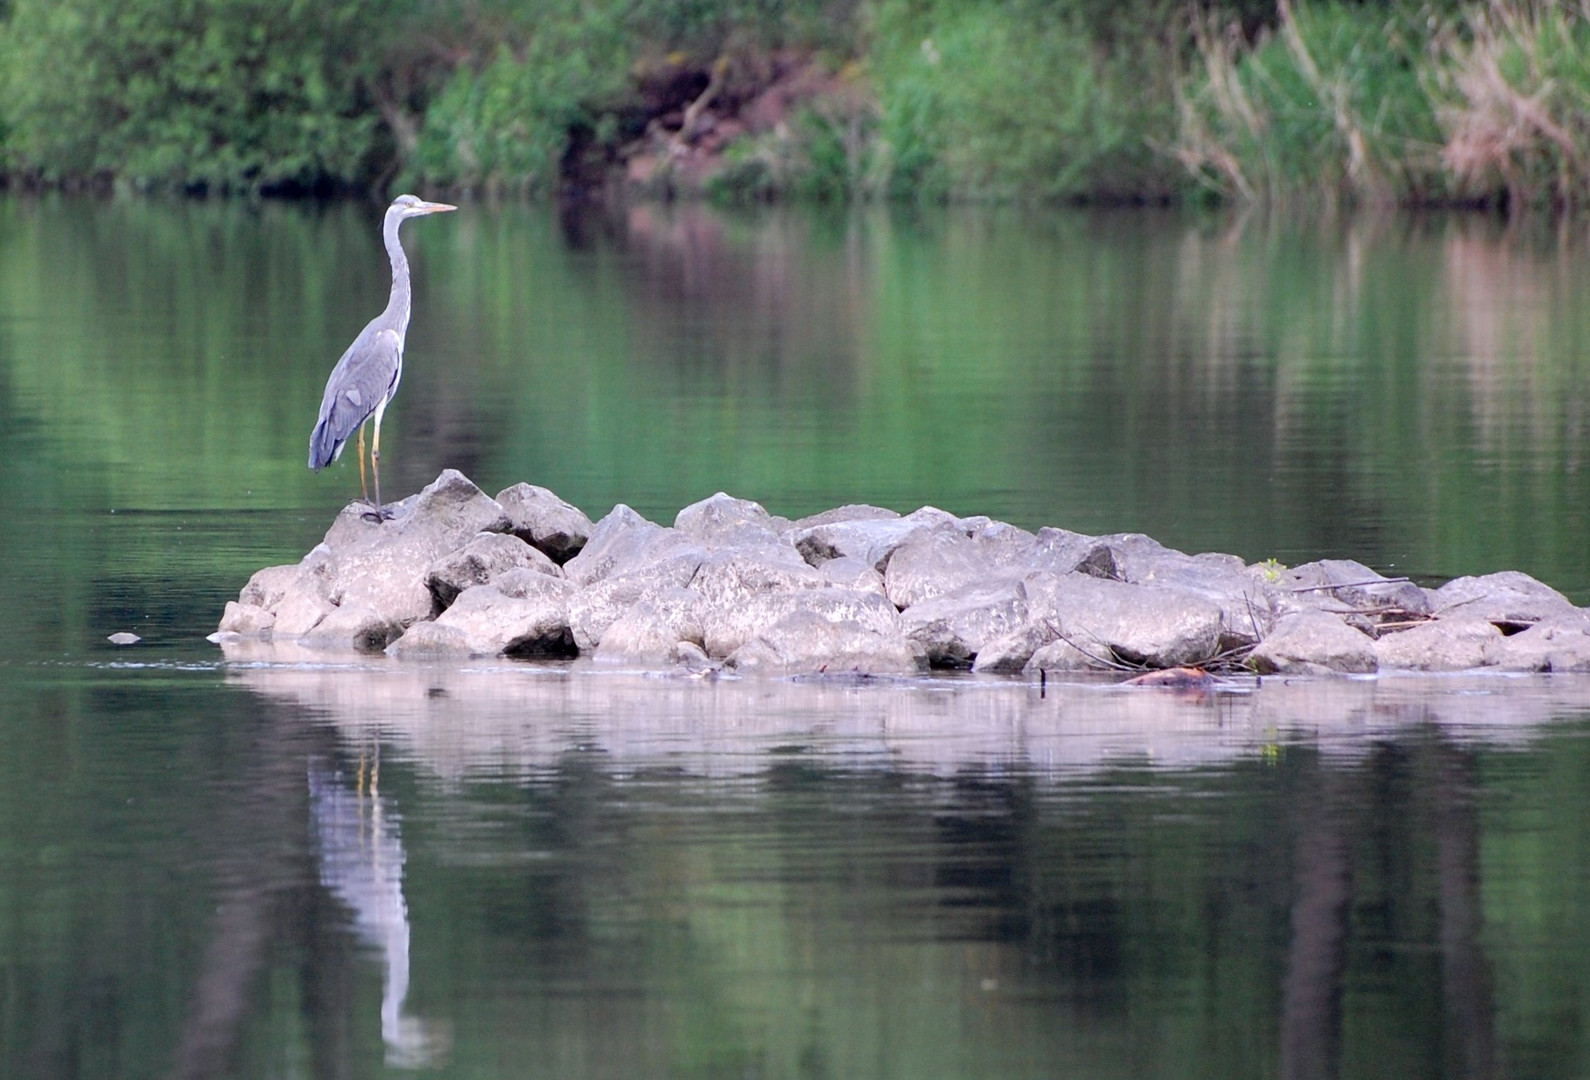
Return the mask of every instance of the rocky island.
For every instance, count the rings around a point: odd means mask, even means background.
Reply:
[[[384,652],[397,659],[497,656],[565,658],[584,654],[625,666],[783,675],[909,675],[940,667],[1041,678],[1048,673],[1145,672],[1185,668],[1264,674],[1368,674],[1386,670],[1547,672],[1590,671],[1590,613],[1543,583],[1515,570],[1457,579],[1431,590],[1348,560],[1322,560],[1288,568],[1223,554],[1184,554],[1141,534],[1089,536],[1054,527],[1032,532],[985,517],[959,517],[929,506],[904,515],[877,506],[848,505],[795,521],[774,516],[755,502],[720,493],[680,510],[672,526],[658,525],[621,503],[597,522],[547,489],[519,483],[492,498],[459,472],[448,469],[422,491],[395,505],[391,521],[370,522],[351,504],[301,562],[259,570],[226,609],[214,642],[266,639],[320,649]]]

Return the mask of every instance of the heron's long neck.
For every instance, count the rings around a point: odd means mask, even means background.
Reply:
[[[383,225],[383,239],[391,262],[392,280],[390,297],[386,312],[390,319],[396,323],[396,328],[400,338],[405,334],[410,311],[410,276],[408,262],[399,238],[399,228],[403,219],[398,213],[389,211],[385,217]]]

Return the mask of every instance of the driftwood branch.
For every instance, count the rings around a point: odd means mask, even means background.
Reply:
[[[1331,591],[1344,588],[1360,588],[1386,584],[1407,583],[1410,579],[1404,575],[1399,577],[1379,578],[1370,580],[1291,588],[1287,591],[1298,593],[1322,591]]]

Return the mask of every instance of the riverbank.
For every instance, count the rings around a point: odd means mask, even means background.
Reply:
[[[927,506],[905,515],[880,507],[848,505],[795,521],[774,517],[758,504],[721,493],[681,510],[671,528],[647,520],[621,504],[596,523],[548,490],[521,483],[491,498],[460,473],[449,469],[423,491],[393,506],[391,521],[370,520],[352,503],[300,563],[260,570],[227,607],[213,641],[278,640],[328,652],[384,652],[399,660],[501,656],[562,659],[576,656],[704,676],[719,672],[780,675],[912,675],[943,667],[1044,679],[1052,672],[1143,673],[1179,669],[1267,674],[1369,674],[1381,670],[1590,671],[1590,613],[1528,575],[1510,571],[1457,579],[1432,591],[1347,560],[1323,560],[1289,568],[1220,554],[1186,555],[1139,534],[1093,537],[1051,527],[1033,533],[984,517],[961,518]]]
[[[722,199],[1177,201],[1211,199],[1330,208],[1353,205],[1579,208],[1590,200],[1590,20],[1576,5],[1505,0],[1375,5],[1219,0],[1198,7],[1147,0],[1118,5],[1010,0],[972,6],[899,0],[791,0],[775,6],[716,0],[686,10],[612,0],[514,13],[433,5],[395,13],[375,0],[343,0],[305,17],[294,9],[238,12],[215,1],[138,0],[115,18],[88,0],[14,0],[0,20],[0,172],[10,184],[291,195],[402,188],[450,194],[641,195]]]

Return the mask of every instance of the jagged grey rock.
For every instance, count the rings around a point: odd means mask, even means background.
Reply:
[[[1366,631],[1376,630],[1380,619],[1369,615],[1386,609],[1421,616],[1432,614],[1431,598],[1420,586],[1405,580],[1389,579],[1355,560],[1326,559],[1279,571],[1276,587],[1280,611],[1323,610],[1347,616],[1357,613],[1366,617],[1361,620],[1348,620]]]
[[[1036,572],[1024,580],[1034,621],[1049,621],[1058,630],[1057,637],[1070,641],[1075,648],[1098,659],[1152,667],[1173,667],[1208,662],[1219,650],[1223,621],[1221,606],[1188,590],[1167,586],[1145,586],[1078,574],[1058,575]]]
[[[509,521],[509,531],[537,549],[559,565],[565,563],[582,549],[589,539],[593,526],[586,514],[547,489],[526,483],[520,483],[504,490],[495,497]]]
[[[691,590],[672,588],[663,591],[652,600],[636,602],[608,626],[594,654],[598,660],[638,663],[674,664],[691,655],[687,649],[682,655],[679,645],[687,642],[699,650],[703,641],[702,625],[697,608],[698,597]]]
[[[636,603],[654,600],[668,590],[688,586],[705,556],[699,549],[688,549],[682,553],[656,561],[646,563],[637,569],[598,580],[578,590],[569,601],[569,618],[575,641],[581,651],[597,648],[607,628]]]
[[[928,658],[921,646],[897,634],[881,634],[854,620],[830,620],[814,610],[803,609],[791,611],[734,650],[724,661],[725,668],[735,671],[785,675],[816,674],[912,675],[927,670]]]
[[[475,585],[462,591],[449,608],[434,620],[434,625],[454,628],[463,634],[472,655],[566,656],[574,654],[574,638],[570,624],[569,601],[572,588],[559,579],[547,578],[562,585],[562,594],[552,588],[539,595],[509,596],[494,584]]]
[[[691,641],[681,641],[676,644],[674,652],[674,663],[689,675],[706,675],[716,672],[719,667],[698,644]]]
[[[574,591],[572,584],[560,576],[546,573],[536,567],[515,567],[498,574],[489,582],[505,595],[514,598],[529,599],[549,597],[567,599]]]
[[[1015,674],[1024,671],[1032,657],[1041,649],[1057,640],[1058,631],[1054,623],[1048,619],[1033,621],[1029,615],[1029,620],[1012,632],[986,641],[978,652],[972,666],[974,673]]]
[[[957,528],[957,521],[953,516],[935,508],[925,507],[903,517],[887,518],[853,518],[793,529],[788,535],[805,560],[815,566],[827,560],[844,556],[855,557],[883,573],[889,558],[898,547],[911,537],[936,530]]]
[[[1590,616],[1581,608],[1571,613],[1547,617],[1525,630],[1505,637],[1493,644],[1489,652],[1489,662],[1500,670],[1514,672],[1590,672]]]
[[[276,617],[273,612],[257,604],[234,601],[227,601],[218,629],[221,633],[234,633],[245,636],[264,636],[272,631]]]
[[[1083,651],[1067,640],[1057,639],[1046,644],[1036,650],[1021,670],[1028,676],[1037,676],[1044,672],[1091,671],[1114,671],[1120,668],[1103,652]]]
[[[330,549],[321,545],[311,551],[300,563],[267,567],[255,572],[240,593],[239,603],[259,607],[268,611],[275,609],[289,590],[299,586],[301,576],[308,570],[313,571],[313,565],[317,560],[323,564],[330,556]]]
[[[1075,570],[1092,577],[1148,587],[1172,587],[1201,597],[1217,605],[1221,611],[1221,628],[1216,651],[1223,652],[1252,646],[1260,640],[1272,625],[1278,600],[1274,589],[1262,574],[1246,566],[1239,557],[1217,553],[1185,554],[1142,534],[1119,534],[1096,538]]]
[[[1349,626],[1338,617],[1323,611],[1302,611],[1283,616],[1278,619],[1272,631],[1249,655],[1248,662],[1259,674],[1328,674],[1335,673],[1364,674],[1373,673],[1379,668],[1374,643],[1369,636]]]
[[[1027,593],[1021,581],[1012,577],[994,581],[972,583],[915,604],[901,613],[901,630],[908,639],[916,641],[924,647],[931,663],[944,666],[969,666],[985,643],[1012,633],[1028,621]]]
[[[863,589],[877,592],[881,595],[887,595],[883,575],[879,574],[876,569],[856,558],[847,556],[825,561],[815,568],[828,584],[845,587]]]
[[[335,607],[327,597],[306,587],[289,591],[276,605],[271,633],[274,639],[293,640],[311,632]]]
[[[1519,571],[1503,571],[1486,575],[1456,578],[1433,592],[1431,599],[1435,613],[1443,617],[1460,616],[1484,619],[1508,630],[1520,630],[1547,619],[1572,615],[1580,610],[1558,591]]]
[[[998,569],[1018,569],[1025,570],[1047,568],[1033,565],[1037,555],[1037,538],[1035,534],[1005,522],[991,521],[972,527],[970,521],[962,520],[968,536],[986,562]]]
[[[1030,569],[1062,574],[1080,571],[1097,577],[1118,578],[1119,574],[1107,545],[1094,537],[1055,527],[1044,527],[1036,533],[1026,564]]]
[[[687,585],[705,604],[714,607],[734,606],[744,602],[749,596],[769,592],[827,587],[830,581],[821,573],[804,562],[787,545],[781,551],[759,546],[745,552],[725,551],[709,554],[702,560]]]
[[[725,658],[749,640],[795,611],[805,611],[832,622],[852,621],[883,637],[899,636],[901,629],[900,614],[881,592],[829,586],[828,587],[759,593],[731,605],[703,605],[698,608],[702,622],[704,649],[713,658]]]
[[[1116,533],[1095,538],[1095,544],[1090,553],[1090,560],[1109,565],[1112,572],[1085,571],[1093,576],[1137,583],[1150,574],[1150,563],[1157,564],[1168,555],[1185,556],[1182,552],[1169,548],[1152,538],[1140,533]]]
[[[658,526],[621,503],[596,524],[547,489],[517,484],[495,501],[451,469],[421,492],[395,505],[393,519],[373,524],[350,506],[301,562],[257,571],[221,615],[218,639],[272,638],[324,649],[380,649],[396,657],[597,652],[604,657],[674,665],[704,675],[721,659],[736,671],[916,671],[924,661],[988,672],[1055,671],[1136,665],[1166,668],[1206,662],[1248,645],[1255,671],[1308,673],[1497,668],[1512,671],[1590,670],[1590,613],[1526,574],[1510,572],[1460,579],[1432,593],[1349,560],[1322,560],[1289,570],[1220,554],[1186,555],[1139,533],[1094,537],[1054,528],[1032,533],[983,516],[959,517],[929,506],[902,517],[879,507],[847,506],[789,523],[756,503],[720,493],[680,510],[673,527]],[[1436,620],[1409,628],[1410,616]]]
[[[334,605],[355,602],[369,606],[386,619],[405,626],[433,615],[435,600],[424,579],[426,570],[440,557],[459,548],[480,531],[504,531],[509,523],[500,506],[460,473],[450,469],[417,494],[393,506],[393,518],[378,523],[365,520],[360,504],[351,505],[340,513],[324,539],[335,561],[330,598]],[[279,612],[276,633],[284,631]]]
[[[317,544],[298,564],[268,567],[255,573],[240,593],[240,609],[230,619],[224,614],[221,631],[295,638],[308,632],[335,607],[330,597],[335,581],[336,559],[328,545]],[[239,621],[246,618],[251,627]]]
[[[781,542],[772,517],[760,504],[719,492],[679,511],[673,526],[678,532],[699,542],[708,548],[774,546]]]
[[[479,533],[461,548],[443,555],[430,565],[425,574],[425,582],[440,606],[445,608],[466,588],[487,582],[510,569],[527,568],[554,577],[562,575],[554,560],[512,533]]]
[[[979,582],[987,581],[998,573],[991,553],[964,532],[946,529],[933,529],[910,536],[896,548],[889,559],[884,577],[887,596],[902,611],[936,596]]]
[[[464,631],[458,627],[430,622],[420,622],[412,625],[385,649],[387,655],[400,659],[462,658],[480,654]]]
[[[584,586],[620,572],[646,558],[649,551],[669,542],[666,537],[673,532],[645,518],[623,503],[617,505],[593,526],[588,541],[579,553],[563,565],[564,576],[577,585]]]
[[[1460,617],[1430,621],[1414,627],[1385,634],[1373,642],[1379,670],[1394,669],[1445,672],[1478,668],[1489,664],[1492,650],[1504,640],[1502,632],[1490,622],[1478,618]]]
[[[1150,588],[1171,588],[1202,597],[1220,608],[1221,622],[1217,651],[1226,652],[1255,645],[1271,630],[1281,604],[1279,593],[1263,572],[1243,566],[1240,559],[1202,555],[1186,556],[1174,553],[1149,568],[1146,575],[1128,582]]]
[[[298,637],[300,643],[313,648],[378,652],[402,634],[404,628],[397,620],[360,601],[351,599],[333,608],[308,631]]]
[[[785,531],[788,534],[824,525],[848,521],[897,519],[901,516],[897,511],[867,504],[847,504],[795,520]]]

